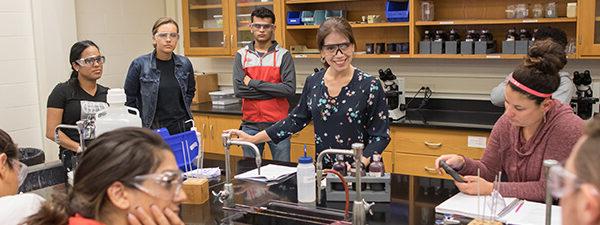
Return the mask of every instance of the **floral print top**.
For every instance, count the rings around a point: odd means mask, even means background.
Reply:
[[[363,155],[368,158],[376,151],[380,153],[386,148],[390,141],[390,136],[388,114],[388,107],[385,100],[385,93],[378,79],[355,68],[352,80],[346,86],[341,88],[339,95],[335,97],[329,96],[327,88],[324,84],[325,69],[313,74],[306,79],[299,103],[286,118],[266,129],[268,136],[276,143],[287,138],[293,134],[301,130],[312,120],[314,124],[316,150],[317,154],[322,151],[330,148],[341,149],[351,149],[352,143],[365,143]]]

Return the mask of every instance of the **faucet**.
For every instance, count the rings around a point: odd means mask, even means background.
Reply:
[[[59,124],[54,130],[54,141],[59,144],[60,144],[59,133],[60,130],[65,129],[70,129],[77,130],[77,131],[79,135],[79,141],[82,153],[86,148],[85,143],[85,130],[87,125],[88,127],[91,123],[92,122],[88,121],[81,120],[76,122],[76,125]],[[78,162],[77,155],[74,156],[73,164],[73,168],[77,167]]]
[[[258,175],[260,175],[261,159],[261,155],[259,150],[257,146],[251,142],[243,141],[231,140],[231,134],[228,132],[223,132],[222,135],[223,144],[225,152],[226,179],[223,190],[217,193],[213,191],[213,195],[218,198],[221,203],[224,203],[224,206],[229,207],[234,207],[234,200],[233,196],[234,192],[233,186],[230,175],[231,171],[230,162],[230,145],[249,146],[254,150],[255,154],[255,159],[258,172]]]
[[[322,163],[323,157],[327,154],[334,154],[353,155],[356,163],[356,188],[356,193],[355,200],[353,204],[353,216],[352,225],[364,225],[366,222],[366,214],[367,210],[372,216],[371,206],[375,203],[368,203],[362,198],[361,193],[361,183],[362,185],[361,179],[362,163],[360,163],[364,147],[364,144],[360,143],[353,143],[351,146],[352,150],[332,149],[328,149],[321,152],[319,154],[317,157],[317,177],[316,181],[317,189],[317,202],[321,202],[321,188],[320,190],[322,175],[323,177],[323,168]]]
[[[82,151],[85,150],[85,137],[84,132],[85,134],[85,128],[88,122],[86,122],[81,120],[76,122],[76,125],[59,124],[56,128],[55,126],[54,135],[54,140],[56,143],[60,143],[59,135],[59,131],[63,129],[70,129],[77,130],[79,135],[79,140]]]

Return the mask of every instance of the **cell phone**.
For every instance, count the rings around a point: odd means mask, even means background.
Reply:
[[[454,180],[461,183],[465,183],[466,182],[461,175],[452,168],[444,161],[440,161],[440,166],[444,169],[447,174],[451,176]]]

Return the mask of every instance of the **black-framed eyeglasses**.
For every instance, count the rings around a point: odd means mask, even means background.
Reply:
[[[353,45],[349,42],[343,42],[345,43],[333,44],[323,45],[322,49],[325,53],[330,54],[337,54],[338,51],[342,51],[340,52],[345,53],[349,50],[351,45]]]
[[[252,23],[251,22],[250,27],[258,30],[262,29],[269,30],[274,28],[274,24],[270,24],[256,23]]]
[[[79,59],[75,61],[75,62],[81,66],[92,66],[96,63],[100,64],[104,64],[106,60],[105,56],[91,56],[91,57]]]

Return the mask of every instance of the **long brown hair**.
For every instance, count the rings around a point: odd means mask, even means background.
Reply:
[[[520,83],[538,92],[549,94],[555,92],[558,88],[560,84],[560,78],[558,72],[566,65],[566,55],[563,47],[552,40],[546,39],[548,40],[536,41],[530,48],[524,61],[516,68],[512,74],[513,78]],[[538,105],[545,99],[531,94],[530,94],[522,90],[513,84],[508,82],[512,89],[526,95],[530,100],[535,100]]]
[[[53,195],[53,200],[45,203],[38,213],[28,218],[26,225],[40,225],[53,224],[64,225],[68,223],[68,218],[76,214],[89,218],[101,221],[107,212],[105,206],[110,203],[107,196],[106,191],[113,183],[119,181],[127,185],[127,181],[138,175],[148,174],[157,169],[162,161],[160,154],[161,151],[169,150],[169,146],[165,143],[159,135],[146,128],[122,128],[101,135],[91,143],[80,159],[79,164],[75,171],[74,183],[68,195]]]
[[[586,131],[587,139],[583,142],[579,149],[576,153],[574,160],[575,173],[577,174],[578,178],[587,183],[593,184],[600,191],[600,151],[598,151],[598,146],[600,146],[600,117],[595,117],[587,124]]]
[[[350,43],[356,46],[356,42],[353,33],[351,25],[344,19],[340,17],[331,17],[322,23],[319,28],[317,34],[317,41],[319,50],[322,50],[324,43],[325,38],[332,33],[338,33],[342,35],[348,39]],[[329,67],[328,63],[322,60],[325,67]]]

